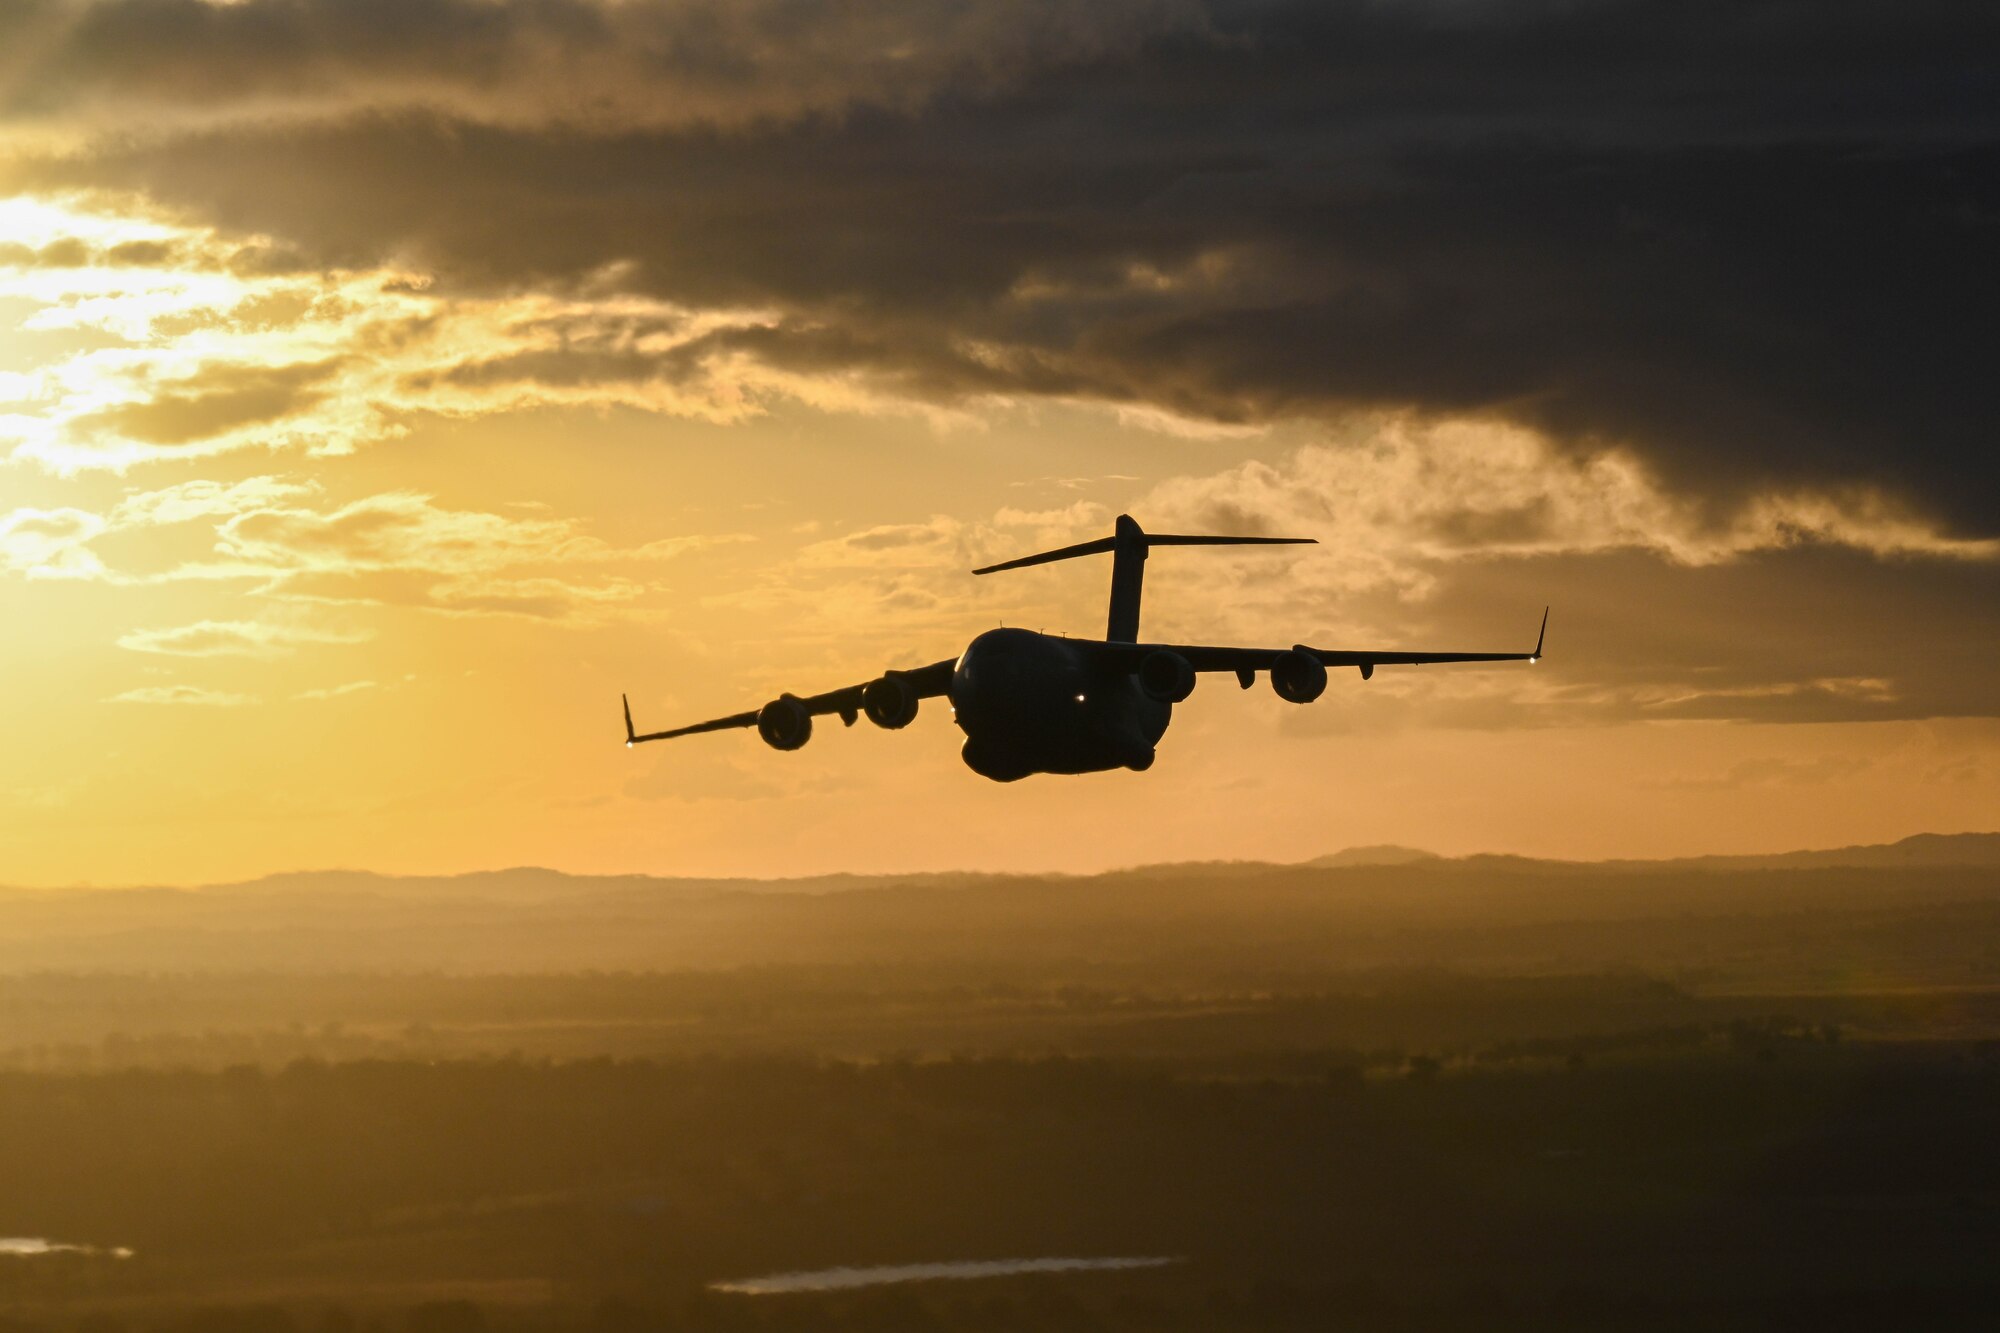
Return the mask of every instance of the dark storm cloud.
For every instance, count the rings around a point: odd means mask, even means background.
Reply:
[[[1905,565],[1836,546],[1801,546],[1690,570],[1633,554],[1467,565],[1426,611],[1438,629],[1494,622],[1499,608],[1525,608],[1537,593],[1555,603],[1549,630],[1549,692],[1537,702],[1501,694],[1444,705],[1440,720],[1479,726],[1519,726],[1523,708],[1552,724],[1649,719],[1721,719],[1763,722],[1839,722],[2000,715],[2000,694],[1992,686],[1992,645],[2000,640],[2000,569],[1987,562],[1928,563],[1920,580]]]
[[[30,0],[0,17],[0,38],[31,57],[17,61],[0,93],[0,109],[20,117],[118,111],[148,104],[185,113],[254,103],[265,113],[401,102],[445,107],[457,113],[523,124],[550,115],[595,122],[732,121],[863,102],[910,105],[943,86],[992,86],[1027,68],[1125,49],[1141,34],[1198,25],[1199,8],[1187,0],[1097,0],[1085,7],[1054,0],[985,0],[971,5],[898,0],[848,6],[792,0]]]
[[[1966,562],[1932,567],[1920,581],[1896,564],[1838,548],[1802,547],[1698,569],[1671,566],[1636,553],[1469,564],[1455,573],[1417,619],[1393,597],[1343,599],[1342,611],[1405,626],[1392,642],[1495,647],[1532,640],[1539,598],[1554,602],[1544,660],[1532,667],[1381,670],[1365,685],[1350,671],[1335,672],[1334,687],[1311,708],[1285,710],[1276,719],[1283,734],[1303,738],[1428,726],[1501,730],[1668,721],[1821,724],[2000,716],[2000,696],[1991,688],[1990,645],[2000,634],[2000,569]],[[1307,639],[1318,646],[1348,646],[1353,636],[1314,634]]]
[[[1096,397],[1233,423],[1381,405],[1502,414],[1584,447],[1629,443],[1682,489],[1726,501],[1772,487],[1881,485],[1969,534],[2000,533],[1990,382],[2000,272],[2000,12],[1987,5],[1928,3],[1306,3],[1123,7],[1088,27],[1061,9],[1019,3],[854,10],[851,6],[259,1],[219,9],[183,0],[123,0],[43,23],[48,57],[9,84],[8,105],[46,117],[149,103],[192,118],[28,167],[43,182],[137,186],[330,263],[418,262],[451,291],[613,283],[690,304],[769,308],[776,323],[668,354],[686,359],[723,345],[787,368],[871,372],[902,391],[940,400],[990,393]],[[639,375],[628,357],[573,373]]]

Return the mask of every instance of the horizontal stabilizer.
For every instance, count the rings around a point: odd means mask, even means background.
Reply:
[[[1149,534],[1129,515],[1120,515],[1115,522],[1115,535],[974,569],[973,574],[980,575],[1097,554],[1112,553],[1114,558],[1106,638],[1109,642],[1135,642],[1137,637],[1144,568],[1152,546],[1199,546],[1316,544],[1316,539],[1249,536]]]
[[[1196,546],[1303,544],[1317,544],[1317,539],[1280,537],[1159,534],[1145,533],[1139,538],[1144,547],[1167,546]],[[1115,551],[1118,543],[1115,538],[1103,538],[1007,561],[973,570],[975,576]]]
[[[1054,562],[1083,556],[1112,552],[1115,548],[1115,541],[1111,538],[1104,538],[1015,559],[972,570],[975,575],[980,575]]]
[[[1146,541],[1149,546],[1174,545],[1258,545],[1281,544],[1317,544],[1317,539],[1281,537],[1196,535],[1146,534]]]

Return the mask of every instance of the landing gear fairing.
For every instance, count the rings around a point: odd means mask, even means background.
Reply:
[[[1151,547],[1167,545],[1311,544],[1313,539],[1147,534],[1130,516],[1119,516],[1113,536],[977,569],[979,575],[1095,554],[1113,554],[1109,617],[1104,640],[1073,639],[1020,629],[1001,628],[981,633],[960,656],[911,670],[891,670],[866,683],[811,696],[783,694],[760,708],[674,729],[637,734],[625,702],[626,745],[753,726],[766,743],[779,750],[797,750],[811,738],[814,718],[834,714],[851,727],[860,715],[890,730],[908,725],[925,699],[947,697],[965,740],[961,751],[968,768],[989,779],[1007,782],[1038,773],[1079,773],[1151,767],[1175,705],[1188,698],[1200,673],[1232,673],[1245,690],[1264,672],[1282,700],[1308,704],[1325,692],[1329,667],[1355,667],[1366,681],[1378,666],[1471,662],[1537,661],[1542,655],[1548,611],[1533,651],[1512,653],[1238,647],[1140,643],[1138,633],[1144,566]]]

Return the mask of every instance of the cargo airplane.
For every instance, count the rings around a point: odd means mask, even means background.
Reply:
[[[1129,516],[1118,517],[1114,535],[973,570],[979,575],[1102,553],[1113,554],[1108,626],[1103,640],[1075,639],[1009,627],[980,633],[958,657],[907,670],[890,670],[870,682],[809,696],[784,693],[760,708],[664,731],[635,733],[628,699],[625,710],[626,746],[750,726],[774,749],[797,750],[810,739],[817,716],[836,715],[849,727],[861,716],[890,730],[910,724],[924,699],[947,697],[957,726],[965,733],[961,757],[976,774],[1006,783],[1037,773],[1067,774],[1151,767],[1174,705],[1188,698],[1201,672],[1231,673],[1246,690],[1263,671],[1281,700],[1308,704],[1325,692],[1329,667],[1355,667],[1364,681],[1380,666],[1540,660],[1547,623],[1546,608],[1534,650],[1514,653],[1238,647],[1150,643],[1139,640],[1141,589],[1149,549],[1160,546],[1311,544],[1314,539],[1148,534]]]

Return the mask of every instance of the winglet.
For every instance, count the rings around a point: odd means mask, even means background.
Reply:
[[[636,738],[629,706],[629,699],[621,693],[621,702],[623,706],[626,737],[626,745],[629,749],[634,743]]]
[[[1538,661],[1543,655],[1543,647],[1548,619],[1549,609],[1546,605],[1545,610],[1535,649],[1529,658],[1531,662]]]

